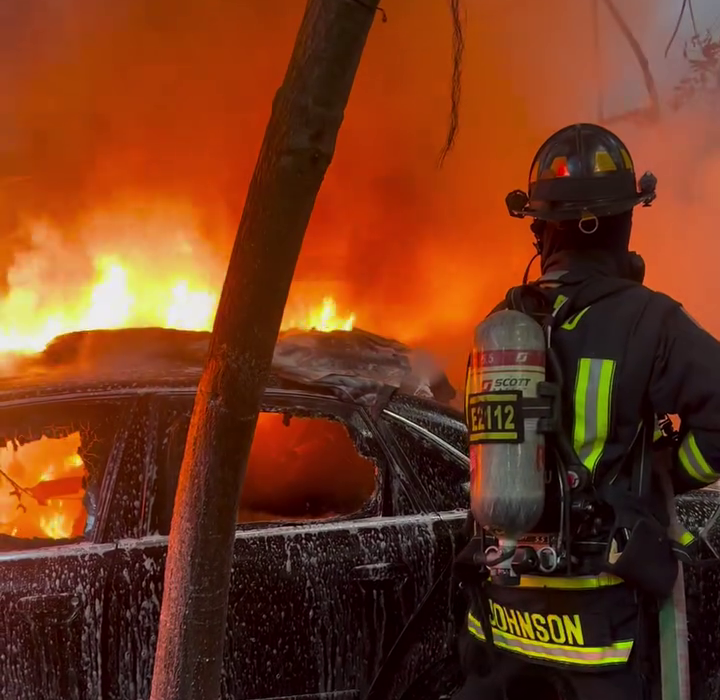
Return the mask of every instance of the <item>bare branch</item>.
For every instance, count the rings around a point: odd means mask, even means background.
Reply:
[[[660,115],[660,104],[659,97],[655,81],[650,68],[649,62],[641,46],[632,31],[612,0],[603,0],[608,10],[630,46],[641,70],[650,101],[650,105],[646,112],[648,117],[652,120],[656,120]]]
[[[439,156],[438,164],[441,168],[446,157],[453,148],[459,128],[459,109],[461,97],[462,81],[462,68],[464,49],[465,45],[464,40],[463,13],[461,7],[461,0],[450,0],[450,7],[453,27],[452,46],[452,53],[453,63],[451,85],[451,105],[448,130],[445,142]]]

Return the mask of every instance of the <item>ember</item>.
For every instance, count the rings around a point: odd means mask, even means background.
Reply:
[[[87,516],[83,502],[85,490],[84,481],[87,474],[84,463],[78,452],[80,445],[80,434],[76,432],[61,439],[44,437],[21,446],[9,441],[0,450],[0,534],[21,538],[38,538],[59,539],[76,537],[83,534]]]

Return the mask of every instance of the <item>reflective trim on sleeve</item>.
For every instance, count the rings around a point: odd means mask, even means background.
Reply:
[[[619,665],[627,663],[633,647],[633,641],[620,641],[608,646],[600,647],[573,646],[541,642],[524,638],[493,628],[492,633],[494,646],[531,658],[538,659],[564,664],[578,666],[600,666]],[[468,617],[468,631],[480,641],[485,641],[485,636],[480,622],[470,613]]]
[[[679,537],[677,541],[681,545],[687,547],[695,541],[695,536],[691,532],[687,530],[683,530],[682,534]]]
[[[687,434],[680,447],[678,454],[679,460],[688,475],[698,482],[705,484],[709,484],[714,482],[720,478],[720,474],[713,470],[701,453],[694,436],[691,432]]]
[[[581,461],[590,471],[594,470],[602,454],[609,433],[611,406],[611,400],[616,364],[614,360],[581,358],[578,363],[574,400],[574,412],[573,445]]]
[[[542,588],[572,590],[579,590],[594,589],[622,584],[623,580],[616,576],[604,573],[594,576],[585,576],[565,577],[524,575],[520,577],[519,588]]]

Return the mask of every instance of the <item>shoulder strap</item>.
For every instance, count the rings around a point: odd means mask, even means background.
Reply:
[[[547,322],[550,316],[554,317],[552,325],[561,325],[577,312],[601,300],[632,288],[639,287],[638,283],[627,279],[598,276],[586,278],[574,279],[569,275],[565,275],[562,280],[568,300],[554,313],[552,296],[541,285],[541,281],[514,287],[509,289],[504,300],[493,309],[492,313],[503,308],[514,309],[525,313],[542,322]]]
[[[508,309],[517,310],[530,316],[537,321],[545,328],[549,320],[552,316],[553,308],[553,302],[548,292],[537,283],[535,282],[510,288],[507,293],[505,299],[502,303],[503,307]]]
[[[604,299],[615,295],[632,288],[640,286],[637,282],[625,279],[600,276],[593,276],[574,283],[568,279],[569,285],[573,287],[568,295],[568,300],[562,305],[555,315],[554,325],[561,325],[576,313],[587,307]]]

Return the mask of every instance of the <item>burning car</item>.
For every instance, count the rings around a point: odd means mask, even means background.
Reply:
[[[280,341],[258,424],[238,514],[225,646],[223,698],[355,697],[369,686],[414,613],[441,578],[445,587],[440,615],[407,664],[406,683],[437,659],[449,655],[453,636],[447,571],[454,552],[454,539],[466,516],[468,471],[463,424],[457,413],[441,404],[454,393],[442,373],[421,372],[405,347],[358,331],[285,334]],[[158,329],[76,332],[56,340],[42,353],[24,360],[15,377],[0,378],[0,424],[3,436],[0,465],[0,698],[133,700],[149,697],[171,514],[189,420],[209,334]]]
[[[285,333],[279,341],[254,440],[238,512],[224,652],[222,698],[360,698],[370,689],[376,699],[433,700],[452,690],[458,674],[453,641],[465,607],[449,575],[469,504],[466,432],[461,413],[446,404],[454,392],[441,371],[403,345],[358,331]],[[172,508],[195,393],[209,337],[207,333],[153,329],[78,332],[59,338],[0,382],[0,606],[0,697],[21,700],[136,700],[149,698]],[[701,614],[692,639],[712,689],[717,690],[719,575],[708,568],[687,574]],[[716,509],[719,494],[705,490],[679,499],[686,524],[696,531]]]

